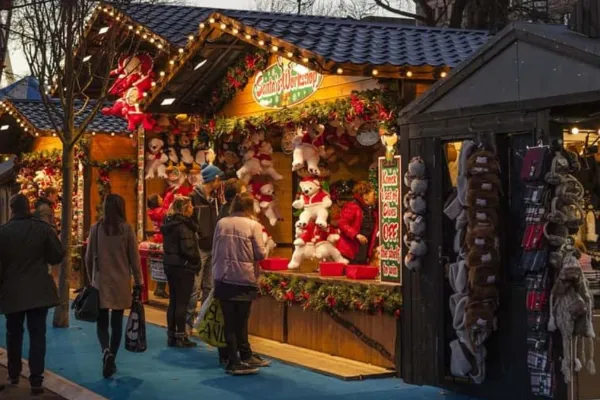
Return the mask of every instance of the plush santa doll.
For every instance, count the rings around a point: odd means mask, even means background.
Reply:
[[[122,97],[130,87],[136,87],[141,91],[146,91],[150,90],[152,81],[152,72],[153,62],[152,57],[147,54],[140,54],[133,56],[124,56],[119,59],[118,68],[110,72],[110,76],[118,76],[109,90],[109,94],[115,96]]]

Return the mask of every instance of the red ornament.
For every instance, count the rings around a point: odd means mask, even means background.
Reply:
[[[359,301],[355,301],[354,304],[354,306],[356,310],[360,310],[362,307],[362,303]]]
[[[285,294],[285,298],[286,300],[291,302],[295,300],[295,295],[292,290],[288,290]]]
[[[251,70],[255,68],[257,61],[257,57],[251,54],[248,54],[245,58],[245,62],[246,68],[250,69]]]
[[[304,291],[303,293],[302,291],[302,296],[304,299],[304,300],[308,301],[310,298],[310,294],[308,292]]]
[[[401,314],[401,310],[400,309],[396,309],[394,314],[396,318],[400,318]]]
[[[280,284],[281,288],[285,289],[286,288],[288,287],[288,283],[286,281],[282,281]]]
[[[337,303],[335,297],[333,295],[329,295],[326,299],[328,306],[331,308],[335,307]]]

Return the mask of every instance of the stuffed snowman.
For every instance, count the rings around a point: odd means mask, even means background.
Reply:
[[[305,163],[311,174],[318,176],[321,174],[318,166],[320,158],[324,151],[324,138],[323,133],[320,128],[323,125],[319,125],[317,128],[309,127],[306,131],[299,129],[292,142],[294,150],[293,151],[293,157],[292,170],[297,171],[304,167]]]
[[[328,211],[332,204],[329,194],[322,187],[319,179],[312,177],[304,177],[300,184],[300,198],[292,203],[292,207],[302,211],[298,221],[301,226],[307,226],[311,220],[315,220],[317,225],[324,229],[327,227]]]
[[[148,152],[146,156],[146,174],[145,179],[151,179],[157,176],[160,178],[167,179],[166,169],[165,165],[169,160],[163,149],[164,149],[164,141],[158,138],[154,138],[149,141],[148,146]]]

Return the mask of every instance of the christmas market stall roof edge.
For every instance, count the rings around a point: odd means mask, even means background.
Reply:
[[[47,110],[42,101],[24,100],[12,100],[4,100],[5,103],[10,104],[32,125],[37,129],[44,131],[48,130],[53,131],[54,127],[48,115]],[[90,132],[96,131],[99,132],[114,132],[116,133],[127,132],[127,122],[121,118],[104,115],[99,111],[88,126],[86,130]],[[85,107],[85,111],[76,116],[76,124],[84,120],[89,114],[95,103],[91,101]],[[59,124],[62,120],[60,103],[57,99],[52,102],[53,111]],[[78,100],[74,103],[77,110],[84,106],[84,102]]]
[[[189,35],[197,33],[199,25],[215,13],[234,19],[247,26],[311,52],[336,63],[407,66],[420,66],[427,65],[435,67],[444,66],[454,67],[487,41],[489,37],[487,31],[423,27],[395,23],[362,21],[349,18],[322,17],[251,11],[204,8],[188,6],[145,4],[132,4],[116,7],[135,21],[177,46],[185,46]]]

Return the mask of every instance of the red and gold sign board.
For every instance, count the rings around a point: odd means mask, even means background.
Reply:
[[[379,171],[379,215],[380,225],[379,236],[381,249],[380,250],[380,257],[381,279],[383,281],[402,284],[402,240],[401,193],[401,160],[400,156],[395,156],[388,160],[384,157],[380,157],[378,161]]]

